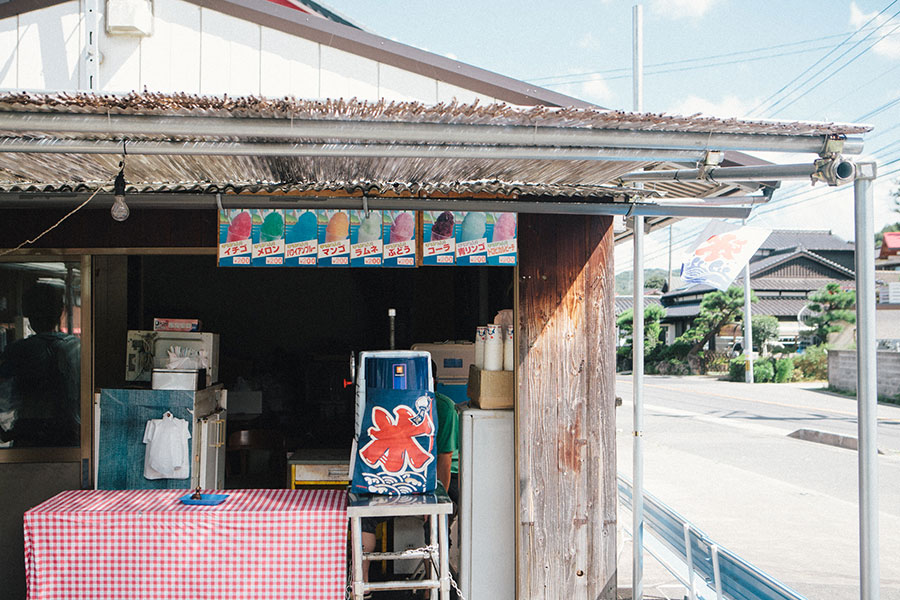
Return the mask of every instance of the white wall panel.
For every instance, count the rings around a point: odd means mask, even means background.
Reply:
[[[479,94],[470,90],[447,83],[442,81],[438,81],[438,95],[437,102],[450,102],[455,98],[458,103],[469,104],[473,103],[477,98],[481,105],[493,103],[494,99],[484,95]]]
[[[269,97],[294,96],[298,98],[319,98],[319,47],[317,43],[266,27],[261,27],[261,57],[260,90],[261,95]]]
[[[153,35],[142,39],[141,44],[141,85],[152,91],[195,94],[200,94],[201,18],[201,10],[199,6],[178,0],[154,0],[154,16]]]
[[[104,13],[100,21],[100,30],[99,48],[101,55],[99,74],[100,84],[100,90],[113,93],[122,92],[141,91],[141,81],[140,36],[107,35],[106,30]]]
[[[18,17],[12,17],[0,20],[0,88],[16,88],[18,85],[17,81],[18,75],[17,64],[18,60],[17,56],[18,34]]]
[[[437,80],[384,64],[379,64],[379,96],[390,101],[416,101],[428,104],[435,104],[437,100]]]
[[[78,88],[80,59],[82,50],[80,35],[80,7],[78,2],[68,2],[24,13],[19,16],[18,87],[29,89],[74,90]]]
[[[256,95],[260,94],[260,26],[204,8],[201,15],[202,32],[201,41],[201,69],[200,90],[202,94]]]
[[[321,87],[320,92],[322,97],[335,99],[340,98],[348,99],[356,97],[361,100],[375,100],[379,99],[378,88],[378,63],[372,60],[322,45],[321,50]]]

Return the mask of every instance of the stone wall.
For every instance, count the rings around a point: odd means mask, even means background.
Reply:
[[[828,381],[830,386],[837,389],[852,392],[856,391],[857,378],[856,350],[828,350]],[[881,351],[877,353],[877,383],[878,393],[880,397],[896,398],[900,393],[900,353],[896,352]]]

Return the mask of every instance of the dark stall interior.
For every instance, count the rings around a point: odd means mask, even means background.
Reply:
[[[219,379],[229,391],[261,391],[262,407],[260,414],[236,414],[229,405],[228,432],[263,429],[282,435],[285,452],[309,448],[349,449],[353,432],[354,388],[350,380],[350,353],[391,348],[388,309],[395,309],[395,348],[407,349],[415,343],[473,339],[476,325],[489,322],[499,310],[513,307],[514,268],[490,267],[423,267],[411,269],[363,268],[220,268],[213,256],[147,255],[127,258],[127,329],[152,330],[153,317],[201,319],[203,331],[220,334]],[[126,386],[123,367],[111,382],[108,374],[97,373],[98,383]],[[103,333],[104,320],[96,320],[98,339],[111,338]],[[275,465],[273,477],[281,477]]]

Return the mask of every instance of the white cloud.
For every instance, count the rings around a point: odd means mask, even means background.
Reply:
[[[890,33],[893,28],[900,24],[900,20],[881,15],[877,17],[862,34],[854,39],[861,39],[875,27],[880,27],[863,43],[866,48],[870,43],[884,35]],[[892,59],[900,59],[900,37],[895,33],[876,43],[872,49],[875,54]],[[856,2],[851,2],[850,9],[850,23],[853,28],[858,28],[864,25],[878,13],[874,12],[866,14],[857,6]]]
[[[651,7],[656,14],[670,18],[679,18],[690,19],[703,17],[719,0],[653,0]]]
[[[745,117],[756,104],[756,99],[748,98],[742,98],[732,95],[727,96],[717,101],[712,100],[692,95],[666,108],[665,112],[670,114],[691,115],[699,113],[720,118]]]
[[[614,96],[606,80],[601,76],[597,74],[592,74],[578,79],[577,82],[558,86],[553,86],[553,89],[563,94],[601,105],[609,105]]]
[[[602,42],[595,37],[592,32],[588,32],[588,33],[582,36],[577,42],[577,46],[582,49],[588,50],[600,48],[602,46]]]

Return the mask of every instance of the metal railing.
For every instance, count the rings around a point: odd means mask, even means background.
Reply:
[[[718,544],[672,509],[648,493],[644,492],[644,549],[659,561],[688,589],[690,599],[718,600],[808,600],[803,596]],[[618,478],[618,495],[621,502],[631,511],[632,495],[631,481],[619,473]]]

